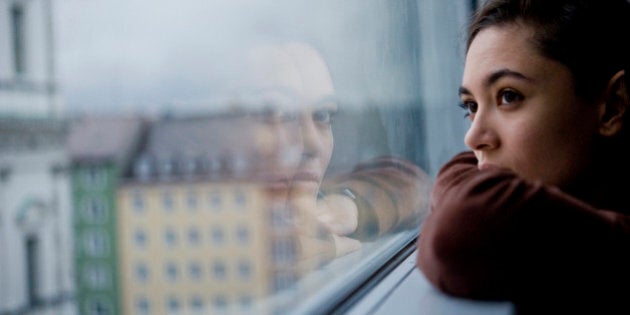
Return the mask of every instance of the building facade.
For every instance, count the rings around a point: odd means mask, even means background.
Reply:
[[[9,0],[0,2],[0,116],[6,116],[47,117],[54,116],[59,109],[55,68],[53,20],[52,10],[53,0]]]
[[[118,216],[121,292],[123,314],[191,314],[236,313],[248,312],[262,314],[269,312],[265,298],[292,285],[297,277],[295,232],[290,222],[291,214],[276,193],[253,176],[251,145],[243,133],[252,132],[251,126],[234,117],[218,117],[191,119],[171,119],[154,123],[147,134],[146,140],[124,181],[118,188]],[[238,137],[239,142],[231,141],[232,136]]]
[[[141,133],[141,121],[133,118],[86,118],[75,123],[68,138],[67,147],[71,160],[70,172],[71,176],[73,220],[73,230],[76,240],[74,248],[74,260],[76,267],[75,281],[77,289],[76,298],[77,306],[81,314],[90,314],[107,315],[120,314],[117,235],[118,231],[116,193],[120,177],[130,156],[134,150]]]
[[[68,160],[64,147],[67,131],[66,122],[55,118],[57,103],[53,39],[52,0],[9,0],[0,2],[0,253],[0,313],[41,314],[55,313],[74,314],[72,298],[74,294],[72,252],[73,237],[71,231],[69,177],[67,170]]]
[[[119,219],[120,244],[121,288],[125,314],[180,313],[203,314],[231,310],[252,311],[255,298],[263,297],[271,291],[270,284],[272,278],[270,262],[268,213],[259,210],[261,205],[266,204],[266,194],[256,185],[233,182],[216,182],[140,183],[136,182],[123,185],[119,191],[120,214]]]
[[[69,182],[67,170],[68,158],[63,146],[67,132],[65,122],[46,119],[0,118],[0,253],[0,309],[0,313],[43,313],[51,311],[73,314],[71,301],[74,290],[72,278],[73,271],[71,258],[73,238],[71,233],[70,200]]]

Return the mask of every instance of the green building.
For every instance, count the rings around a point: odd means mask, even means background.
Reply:
[[[71,162],[70,170],[73,213],[73,227],[75,239],[74,253],[77,308],[80,314],[94,315],[120,314],[120,307],[117,242],[116,193],[119,180],[136,148],[142,132],[142,122],[137,118],[89,118],[80,120],[73,125],[68,140],[68,150]]]

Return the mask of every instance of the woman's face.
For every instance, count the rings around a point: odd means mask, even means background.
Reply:
[[[260,141],[260,151],[266,153],[261,155],[284,163],[266,163],[279,167],[270,167],[265,171],[274,175],[270,178],[277,178],[279,183],[288,181],[290,195],[295,198],[306,197],[315,200],[321,183],[331,158],[333,147],[333,138],[331,124],[331,117],[337,110],[337,104],[333,99],[335,92],[327,65],[319,53],[312,48],[303,44],[288,44],[279,46],[265,46],[253,51],[248,61],[250,65],[246,74],[249,89],[258,91],[258,98],[268,107],[261,125],[267,132],[258,134],[267,134],[266,141]]]
[[[306,110],[299,115],[299,124],[301,132],[302,146],[302,155],[297,169],[292,181],[293,194],[304,194],[310,196],[316,196],[332,155],[333,145],[333,137],[331,125],[332,116],[337,110],[337,105],[333,102],[322,102],[315,107]]]
[[[491,165],[510,169],[526,179],[539,180],[545,183],[566,187],[590,165],[592,158],[593,144],[598,128],[597,106],[587,104],[576,96],[570,70],[563,65],[543,56],[532,45],[533,29],[517,23],[490,27],[481,31],[472,42],[467,53],[462,85],[460,92],[463,107],[468,110],[471,125],[465,137],[465,144],[475,152],[480,170]]]

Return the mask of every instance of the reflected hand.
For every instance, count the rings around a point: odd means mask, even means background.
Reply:
[[[342,236],[351,234],[357,229],[358,223],[358,208],[354,201],[348,196],[340,194],[330,194],[324,199],[318,201],[316,216],[319,221],[327,227],[334,234]]]
[[[358,222],[358,216],[356,207],[351,199],[342,195],[338,195],[318,201],[311,197],[295,198],[291,201],[291,207],[296,219],[295,223],[300,247],[300,263],[305,270],[314,269],[338,257],[348,254],[361,248],[361,244],[358,240],[344,236],[356,230]]]

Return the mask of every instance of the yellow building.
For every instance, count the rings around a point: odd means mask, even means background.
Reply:
[[[297,278],[295,270],[296,246],[289,212],[283,203],[274,203],[274,193],[258,183],[235,179],[230,175],[238,171],[235,164],[217,166],[216,170],[203,166],[218,159],[188,159],[182,156],[177,160],[160,158],[160,152],[152,150],[151,138],[145,151],[155,158],[147,159],[148,154],[140,154],[128,176],[118,188],[118,239],[121,301],[124,314],[202,314],[244,312],[267,312],[260,308],[262,298],[292,285]],[[161,125],[151,127],[150,137],[159,134],[163,141],[170,137]],[[238,158],[233,157],[221,161],[233,161]],[[222,173],[218,177],[211,174]]]

